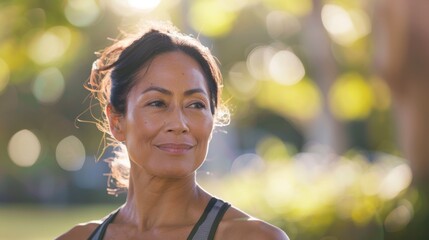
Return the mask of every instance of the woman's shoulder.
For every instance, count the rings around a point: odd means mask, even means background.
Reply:
[[[102,222],[103,221],[98,220],[96,221],[92,221],[84,223],[81,223],[75,226],[65,233],[60,236],[55,239],[57,240],[62,240],[83,239],[87,239],[92,233]]]
[[[105,216],[101,219],[78,224],[72,228],[68,231],[56,238],[58,240],[79,239],[88,239],[91,234],[95,231],[97,227],[110,218],[114,218],[117,213],[118,213],[120,208],[118,208],[118,209]]]
[[[270,224],[266,222],[252,217],[240,210],[236,208],[231,206],[226,213],[224,217],[221,222],[219,234],[219,239],[243,239],[250,240],[254,239],[279,240],[289,240],[289,239],[285,232],[279,228]]]

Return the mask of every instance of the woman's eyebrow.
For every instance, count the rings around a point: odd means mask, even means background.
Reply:
[[[186,96],[187,96],[197,93],[202,93],[202,94],[207,96],[207,94],[203,89],[199,88],[193,88],[195,89],[190,89],[185,91],[184,94]]]
[[[164,94],[168,95],[172,95],[174,94],[170,91],[164,88],[155,86],[151,86],[149,87],[142,92],[142,94],[146,93],[150,91],[157,91]]]
[[[168,95],[173,95],[173,94],[170,90],[160,87],[154,86],[150,86],[142,92],[142,94],[146,93],[150,91],[157,91],[163,94]],[[207,96],[207,93],[201,88],[194,88],[185,91],[184,94],[186,96],[192,95],[196,93],[200,93]]]

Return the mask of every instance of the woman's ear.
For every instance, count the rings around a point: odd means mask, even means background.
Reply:
[[[110,131],[114,138],[120,142],[124,142],[125,140],[125,123],[123,114],[117,113],[114,110],[112,105],[108,104],[106,107],[106,114],[108,119]]]

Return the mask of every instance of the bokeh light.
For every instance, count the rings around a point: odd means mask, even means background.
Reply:
[[[34,82],[33,87],[33,93],[37,100],[42,103],[53,103],[59,100],[62,95],[64,91],[65,85],[64,78],[61,72],[56,68],[48,68],[39,73]]]
[[[62,58],[64,54],[70,45],[71,39],[71,34],[70,30],[66,27],[62,26],[53,27],[46,31],[41,31],[36,34],[33,38],[32,42],[30,42],[28,49],[28,54],[31,59],[36,63],[42,65],[49,64],[54,62]]]
[[[273,80],[284,85],[293,85],[300,81],[305,75],[305,71],[304,66],[300,59],[290,50],[280,50],[271,46],[257,46],[248,55],[246,61],[248,71],[255,79],[266,80]]]
[[[292,147],[286,145],[282,140],[275,136],[269,136],[262,138],[257,144],[256,149],[256,153],[261,156],[264,160],[269,161],[281,160],[282,161],[289,159],[294,152],[292,152],[288,149]]]
[[[376,94],[374,96],[374,107],[377,109],[382,110],[386,110],[390,109],[392,103],[390,90],[385,81],[377,77],[372,77],[370,80],[370,84],[373,90]]]
[[[231,168],[231,173],[250,172],[258,172],[263,170],[265,166],[265,162],[264,161],[259,155],[251,153],[246,153],[241,155],[234,160],[232,165]]]
[[[80,27],[85,27],[90,25],[96,21],[100,14],[100,8],[94,0],[68,0],[64,10],[65,15],[68,21],[75,26]]]
[[[10,140],[8,146],[8,151],[10,159],[17,165],[23,167],[28,167],[32,166],[36,162],[39,157],[41,150],[41,144],[39,140],[35,134],[29,130],[23,129],[14,134]]]
[[[235,98],[243,100],[248,100],[255,97],[258,92],[259,88],[258,84],[257,79],[255,79],[248,73],[246,63],[244,62],[236,62],[231,68],[228,75],[228,80],[229,91],[233,91]]]
[[[414,215],[413,205],[408,201],[404,200],[402,200],[400,204],[388,214],[384,221],[384,225],[385,229],[389,232],[396,232],[402,230],[412,219]]]
[[[368,196],[374,196],[378,194],[379,192],[381,179],[381,175],[377,169],[371,169],[364,173],[361,177],[361,182],[360,180],[361,185],[361,189],[362,193]]]
[[[58,144],[56,150],[56,158],[57,162],[62,169],[69,171],[76,171],[82,168],[86,158],[86,154],[84,146],[80,140],[76,136],[71,135],[61,140]]]
[[[276,48],[269,46],[258,46],[253,49],[248,55],[246,61],[246,63],[248,70],[252,77],[256,79],[264,80],[268,80],[270,77],[268,66],[270,61],[276,52]]]
[[[177,5],[178,0],[167,1],[163,2],[159,0],[108,0],[107,3],[109,7],[116,15],[121,16],[129,20],[133,18],[133,16],[138,16],[137,18],[141,19],[143,23],[148,19],[144,18],[147,17],[151,19],[161,17],[161,19],[167,20],[169,19],[168,14],[163,16],[162,10],[156,14],[148,16],[148,15],[142,18],[142,14],[148,14],[154,12],[163,4],[162,8],[166,8]]]
[[[8,64],[2,59],[0,57],[0,95],[4,89],[5,89],[8,84],[10,75],[10,72]]]
[[[189,18],[189,21],[194,29],[198,32],[211,37],[221,36],[229,32],[233,28],[233,23],[237,16],[237,13],[228,8],[226,4],[220,1],[214,0],[200,0],[202,1],[197,1],[193,4],[191,6]]]
[[[315,117],[319,113],[321,106],[321,95],[316,85],[308,79],[304,79],[293,85],[288,86],[274,81],[262,81],[260,92],[256,97],[256,101],[259,106],[269,109],[283,116],[303,120],[309,120]]]
[[[288,50],[283,50],[276,53],[272,58],[269,64],[269,71],[273,79],[278,82],[285,85],[292,85],[297,83],[303,78],[305,74],[305,70],[303,65],[299,58],[292,52]]]
[[[278,214],[284,211],[291,203],[295,197],[296,193],[295,186],[296,182],[293,177],[292,173],[291,168],[286,168],[279,165],[270,165],[270,173],[267,177],[265,181],[264,198],[269,206]]]
[[[382,185],[386,178],[394,179],[393,175],[399,176],[398,172],[403,172],[404,160],[382,154],[374,156],[374,162],[370,162],[362,153],[356,152],[348,157],[338,156],[329,151],[321,150],[315,151],[313,146],[311,152],[301,152],[292,157],[290,161],[267,161],[262,171],[251,171],[239,175],[234,172],[230,177],[220,180],[215,188],[220,196],[227,196],[237,201],[237,205],[253,212],[264,215],[267,211],[280,216],[287,216],[288,221],[296,223],[300,230],[315,233],[334,225],[341,219],[341,223],[349,221],[358,226],[367,226],[375,219],[382,220],[374,226],[382,231],[382,224],[391,232],[398,231],[406,226],[412,219],[414,213],[413,206],[400,192],[391,199],[380,198],[378,194],[369,196],[361,190],[362,180],[368,172],[378,175],[371,181],[366,182],[377,187]],[[246,156],[252,159],[252,154]],[[281,222],[285,217],[280,217]],[[405,184],[399,184],[402,188]],[[244,192],[247,197],[243,197]],[[259,208],[254,208],[255,204]]]
[[[134,13],[135,9],[132,9],[129,5],[127,1],[121,0],[111,0],[107,2],[109,7],[113,12],[115,14],[121,16],[129,15],[133,13]]]
[[[301,25],[298,19],[294,16],[283,11],[271,11],[266,17],[266,22],[265,20],[267,30],[269,34],[272,38],[275,38],[288,37],[300,31],[301,29]]]
[[[128,3],[130,7],[143,10],[151,10],[155,8],[159,5],[160,1],[161,0],[127,0]]]
[[[346,73],[338,78],[334,83],[329,93],[330,103],[331,108],[335,116],[341,119],[351,120],[354,119],[361,119],[366,118],[369,114],[371,112],[374,100],[374,95],[370,85],[362,76],[356,73]]]
[[[379,196],[383,199],[392,199],[396,197],[400,192],[409,187],[411,183],[412,179],[412,173],[410,168],[406,163],[399,165],[392,169],[382,181],[379,190]]]
[[[302,16],[309,13],[312,9],[312,1],[310,0],[302,0],[298,1],[294,0],[263,0],[262,2],[269,8],[276,9],[280,9],[282,10],[298,16]]]
[[[367,35],[371,30],[371,24],[368,16],[365,12],[358,10],[350,10],[348,11],[342,7],[338,5],[332,4],[327,4],[323,6],[321,15],[322,19],[323,25],[330,35],[335,42],[342,45],[348,45],[360,38]]]
[[[416,238],[416,229],[424,229],[428,212],[427,195],[413,185],[409,161],[392,155],[403,155],[398,145],[413,136],[396,141],[395,122],[397,116],[414,123],[416,129],[424,129],[425,122],[412,118],[424,113],[424,104],[413,103],[415,88],[425,92],[421,81],[401,77],[404,69],[396,69],[399,75],[373,71],[371,63],[385,53],[396,49],[405,56],[390,61],[397,62],[402,59],[418,60],[408,48],[421,49],[425,41],[413,41],[414,37],[425,36],[423,19],[416,15],[414,21],[400,21],[414,15],[394,15],[404,10],[393,3],[379,11],[374,11],[377,5],[366,1],[329,0],[325,1],[299,0],[108,0],[18,1],[0,2],[0,144],[4,145],[6,165],[0,167],[0,202],[5,203],[0,209],[0,222],[4,229],[20,228],[17,222],[28,219],[36,224],[26,224],[51,236],[34,235],[25,237],[6,235],[0,229],[0,239],[30,239],[35,236],[50,240],[77,222],[93,218],[86,215],[94,207],[92,203],[98,202],[96,216],[101,216],[122,198],[106,198],[106,175],[110,164],[121,169],[130,164],[126,150],[122,152],[120,161],[94,163],[94,154],[103,160],[119,149],[104,146],[110,142],[109,135],[100,142],[100,133],[93,124],[104,117],[95,98],[69,100],[86,90],[81,85],[90,73],[91,63],[100,51],[128,32],[134,32],[151,20],[170,21],[186,34],[194,35],[219,58],[219,66],[225,80],[223,99],[231,111],[232,125],[220,128],[217,123],[209,157],[200,171],[208,174],[198,183],[210,182],[209,192],[232,203],[241,209],[286,231],[292,239],[308,240]],[[58,204],[68,209],[69,204],[76,205],[70,211],[74,214],[34,220],[38,214],[32,214],[39,203],[45,205]],[[16,215],[22,207],[18,202],[28,202],[31,206],[25,217]],[[312,52],[310,48],[324,45],[329,50]],[[399,28],[387,17],[392,17],[405,25]],[[310,146],[313,141],[328,145],[322,148]],[[389,92],[390,83],[399,87],[399,91]],[[81,119],[77,130],[73,124],[76,118]],[[10,233],[32,233],[18,229]],[[421,66],[409,62],[412,70]],[[418,114],[406,114],[412,107]],[[387,76],[398,76],[394,83]],[[411,43],[403,46],[402,37]],[[392,105],[399,114],[392,115]],[[415,146],[425,144],[416,140]],[[389,154],[380,156],[386,150]],[[47,230],[42,226],[52,226]]]

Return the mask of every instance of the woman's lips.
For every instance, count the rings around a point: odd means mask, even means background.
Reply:
[[[192,150],[193,146],[189,144],[182,144],[169,143],[165,144],[161,144],[155,146],[161,150],[172,154],[182,154],[187,153],[191,148]]]

